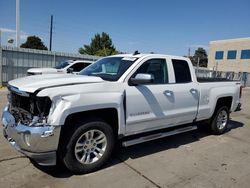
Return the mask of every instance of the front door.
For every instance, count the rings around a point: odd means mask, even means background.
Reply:
[[[135,77],[139,73],[144,73],[153,75],[154,79],[152,83],[150,84],[134,86],[126,85],[126,131],[127,134],[143,132],[166,127],[172,124],[172,118],[169,113],[174,106],[174,102],[175,102],[169,93],[167,93],[168,89],[168,82],[169,78],[168,73],[168,67],[165,58],[160,58],[156,59],[148,59],[144,60],[143,64],[139,67],[131,77]]]

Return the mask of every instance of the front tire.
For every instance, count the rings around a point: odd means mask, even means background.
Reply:
[[[229,116],[229,112],[228,107],[224,106],[219,108],[216,110],[216,112],[212,118],[211,129],[212,133],[218,135],[225,133],[228,127]]]
[[[69,139],[66,144],[65,152],[63,150],[63,161],[66,167],[71,171],[76,174],[88,173],[95,171],[99,169],[107,162],[110,157],[114,147],[114,134],[112,129],[110,125],[105,122],[101,120],[94,120],[84,123],[76,128],[70,135],[67,135]]]

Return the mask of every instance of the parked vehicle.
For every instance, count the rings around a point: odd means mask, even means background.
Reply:
[[[83,69],[88,66],[92,63],[93,63],[93,61],[79,60],[67,60],[62,62],[53,68],[32,68],[27,70],[27,75],[31,75],[48,74],[57,74],[64,73],[62,74],[69,73],[78,73]]]
[[[239,81],[201,79],[197,80],[192,64],[188,58],[175,56],[152,54],[123,54],[103,58],[86,68],[77,75],[40,75],[13,80],[8,83],[9,95],[9,103],[4,110],[2,119],[4,136],[16,149],[41,165],[54,165],[61,160],[65,166],[74,173],[87,173],[99,169],[110,157],[115,144],[119,139],[125,147],[163,137],[197,129],[197,123],[203,121],[209,122],[212,133],[217,134],[223,134],[227,129],[230,112],[240,110],[241,87]]]

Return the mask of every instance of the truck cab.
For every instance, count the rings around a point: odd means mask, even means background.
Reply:
[[[8,85],[9,93],[9,103],[4,110],[2,119],[4,134],[8,141],[19,151],[43,165],[55,165],[59,159],[71,171],[77,173],[87,173],[99,169],[111,156],[115,143],[121,142],[124,147],[172,135],[194,130],[199,122],[207,122],[213,135],[226,133],[230,112],[240,110],[241,86],[239,81],[210,79],[197,79],[191,62],[188,58],[176,56],[157,54],[121,54],[103,58],[85,68],[77,75],[70,74],[66,75],[54,74],[31,76],[10,81]]]

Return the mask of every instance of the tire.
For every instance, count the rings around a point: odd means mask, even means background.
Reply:
[[[229,118],[229,112],[228,107],[225,106],[217,108],[215,113],[213,117],[212,116],[211,126],[211,130],[213,134],[218,135],[225,133],[227,131]]]
[[[62,151],[62,160],[65,166],[72,172],[76,174],[80,174],[87,173],[95,171],[99,169],[107,162],[111,155],[114,147],[114,134],[112,129],[110,125],[105,122],[101,120],[94,119],[90,121],[84,123],[84,122],[80,123],[81,125],[76,128],[70,133],[65,133],[68,138],[68,142],[67,140]]]

